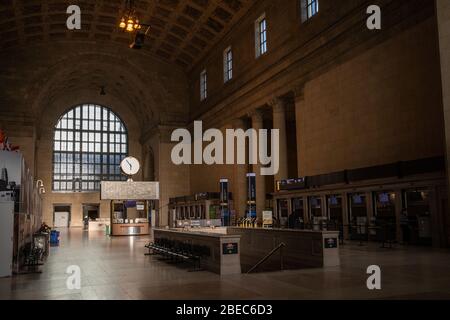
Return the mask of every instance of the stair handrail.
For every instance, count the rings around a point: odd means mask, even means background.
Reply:
[[[280,250],[280,270],[283,270],[283,255],[282,248],[286,247],[286,244],[283,242],[273,249],[264,257],[250,269],[247,273],[248,274],[255,270],[256,269],[262,264],[265,262],[279,250]]]

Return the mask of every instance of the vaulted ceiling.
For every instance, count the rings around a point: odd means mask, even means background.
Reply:
[[[99,43],[103,41],[121,44],[125,47],[131,43],[131,35],[122,31],[118,26],[122,14],[125,8],[125,0],[0,0],[0,47],[4,49],[17,46],[43,42],[85,41]],[[248,10],[255,0],[135,0],[134,5],[141,22],[151,25],[143,51],[148,52],[188,70],[205,55],[209,48],[215,45]],[[68,15],[66,11],[68,6],[74,4],[80,6],[82,15],[82,30],[69,31],[66,26]]]

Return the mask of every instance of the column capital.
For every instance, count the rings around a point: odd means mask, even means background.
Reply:
[[[263,121],[263,114],[262,110],[258,109],[254,109],[248,113],[248,117],[251,118],[252,122],[259,121]]]
[[[296,85],[292,90],[294,97],[296,101],[300,100],[304,100],[304,85]]]
[[[241,117],[237,118],[234,118],[231,122],[232,127],[235,129],[244,129],[246,128],[246,124],[244,119]]]
[[[273,112],[285,112],[286,101],[284,98],[278,97],[274,97],[269,100],[268,105],[273,108]]]

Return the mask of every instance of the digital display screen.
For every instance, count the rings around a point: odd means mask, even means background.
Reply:
[[[389,195],[388,193],[383,193],[379,194],[379,201],[382,203],[388,203],[390,202]]]
[[[126,201],[124,204],[125,208],[135,208],[136,206],[136,201]]]
[[[362,204],[363,202],[362,196],[360,195],[353,195],[353,203],[356,204]]]
[[[338,199],[337,197],[333,196],[332,195],[329,199],[329,204],[332,205],[337,205],[339,204]]]

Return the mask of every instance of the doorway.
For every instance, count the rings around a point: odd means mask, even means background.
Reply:
[[[66,228],[70,227],[71,215],[71,206],[69,205],[54,205],[53,216],[53,226],[56,228]]]
[[[83,207],[83,225],[86,231],[89,227],[89,221],[94,221],[100,218],[100,205],[98,204],[83,204],[82,209]]]

